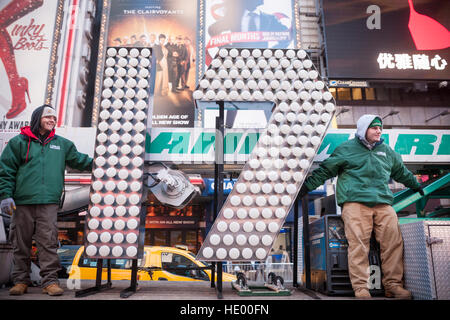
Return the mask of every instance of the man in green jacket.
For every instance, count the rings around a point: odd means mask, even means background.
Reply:
[[[337,204],[342,207],[342,218],[344,222],[346,237],[348,241],[348,261],[350,278],[356,298],[370,298],[369,285],[370,272],[368,258],[372,230],[374,230],[376,238],[380,245],[383,277],[382,281],[386,296],[407,299],[411,298],[411,293],[403,288],[403,241],[399,227],[396,213],[392,207],[393,201],[393,194],[389,188],[388,183],[391,178],[418,192],[423,193],[419,183],[412,173],[404,165],[400,155],[391,149],[381,138],[382,128],[382,121],[380,117],[375,115],[364,115],[357,121],[357,131],[354,139],[345,142],[338,146],[329,158],[322,162],[319,168],[313,171],[305,181],[299,193],[300,197],[315,189],[329,179],[338,176],[336,191]]]
[[[47,105],[40,106],[32,113],[30,125],[22,128],[20,134],[14,137],[9,141],[0,158],[0,206],[3,213],[12,214],[11,231],[11,237],[13,248],[14,269],[12,274],[14,285],[10,290],[10,295],[19,295],[24,294],[31,283],[30,278],[30,258],[32,239],[36,241],[43,292],[52,295],[63,295],[63,290],[59,285],[57,273],[60,268],[59,258],[57,254],[58,242],[57,213],[64,186],[65,165],[83,171],[92,169],[92,160],[88,155],[79,153],[72,142],[62,137],[55,135],[56,113],[54,109]]]

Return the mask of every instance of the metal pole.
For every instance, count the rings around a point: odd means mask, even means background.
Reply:
[[[85,289],[79,290],[75,292],[75,297],[83,297],[100,292],[103,290],[111,289],[112,287],[111,276],[110,264],[110,260],[107,260],[108,272],[108,278],[107,283],[103,284],[101,283],[102,279],[103,263],[103,259],[97,259],[97,263],[96,280],[95,285],[96,286]]]
[[[217,265],[218,270],[217,275],[217,294],[219,299],[221,299],[223,298],[222,289],[222,262],[218,262]]]
[[[294,287],[298,287],[298,280],[297,276],[298,270],[298,231],[299,233],[298,226],[298,216],[299,212],[298,207],[299,202],[298,197],[295,199],[294,206],[294,221],[293,250],[293,285]]]
[[[110,286],[112,284],[111,277],[111,260],[109,259],[107,259],[107,282]]]
[[[132,265],[131,282],[131,286],[130,284],[131,289],[135,292],[137,287],[137,265],[138,259],[133,259],[132,261]]]
[[[101,287],[102,275],[103,263],[103,259],[97,259],[97,264],[96,281],[96,287],[99,288]]]
[[[224,153],[224,147],[223,145],[224,141],[223,136],[224,138],[224,104],[223,100],[218,102],[219,108],[219,116],[216,120],[216,129],[219,133],[219,137],[217,137],[217,131],[216,134],[215,144],[216,148],[216,161],[215,161],[217,172],[216,174],[218,179],[217,184],[217,195],[216,218],[222,206],[223,202],[223,189]]]
[[[130,287],[129,287],[125,289],[120,292],[120,297],[123,298],[127,298],[134,294],[137,290],[137,265],[138,259],[132,259],[131,274],[131,276]]]
[[[303,229],[303,234],[304,256],[304,266],[305,280],[305,284],[307,289],[311,289],[311,285],[310,262],[310,249],[309,228],[309,224],[308,201],[308,195],[305,195],[302,199],[302,207]]]
[[[215,272],[216,266],[215,262],[212,262],[211,267],[211,288],[215,288]]]
[[[215,217],[216,219],[223,204],[223,192],[224,154],[224,145],[223,147],[224,139],[224,101],[218,101],[219,109],[219,117],[216,118],[216,128],[215,151],[215,194],[217,191],[217,203],[215,203]],[[222,300],[222,274],[223,270],[222,266],[222,262],[217,262],[217,290],[218,298]]]

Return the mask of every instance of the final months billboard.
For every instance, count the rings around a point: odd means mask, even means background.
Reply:
[[[152,127],[193,127],[195,114],[192,92],[195,88],[196,57],[197,7],[197,0],[122,0],[111,2],[109,20],[107,46],[132,46],[136,47],[149,46],[153,48],[153,53],[156,57],[156,74],[153,104],[153,116]]]
[[[296,47],[295,12],[295,0],[206,0],[201,8],[204,27],[201,40],[204,47],[204,63],[200,67],[206,69],[221,47],[258,48],[264,49],[269,48],[279,48],[284,49]],[[235,102],[237,103],[226,103],[225,122],[228,128],[258,128],[265,127],[271,115],[272,103]],[[215,102],[201,102],[201,108],[205,108],[203,117],[204,127],[215,127],[215,121],[218,111],[214,110]]]
[[[294,29],[293,4],[292,0],[209,0],[205,2],[205,30],[204,34],[205,38],[205,62],[208,66],[213,55],[222,47],[274,48],[281,48],[285,49],[294,47]]]
[[[358,1],[348,0],[322,0],[324,13],[328,75],[331,79],[401,79],[424,80],[443,80],[450,79],[450,2],[446,0],[362,0]]]

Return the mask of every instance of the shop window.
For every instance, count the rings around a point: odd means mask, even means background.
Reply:
[[[375,89],[373,88],[365,88],[365,96],[366,100],[376,100]]]
[[[147,208],[147,216],[178,216],[183,217],[202,216],[204,211],[203,207],[199,205],[193,205],[187,206],[182,209],[175,209],[159,205],[149,205]]]
[[[152,230],[153,236],[153,238],[152,245],[157,246],[166,246],[167,244],[167,232],[169,231],[163,230]]]
[[[170,231],[170,246],[174,247],[177,245],[182,245],[183,243],[182,235],[182,231]]]
[[[401,100],[400,91],[397,89],[391,88],[390,91],[390,97],[392,101],[399,101]]]
[[[352,100],[362,100],[363,96],[362,98],[362,89],[360,88],[353,88],[351,89],[352,93]]]
[[[334,99],[337,99],[336,94],[336,88],[329,88],[329,91],[332,95]]]
[[[388,101],[389,99],[389,94],[388,89],[379,87],[381,88],[376,88],[376,92],[377,98],[379,101]]]
[[[153,206],[148,206],[147,211],[147,216],[156,216],[155,207]]]
[[[186,239],[185,243],[188,247],[188,250],[193,252],[197,252],[197,233],[199,232],[192,230],[194,231],[187,231],[186,234]]]
[[[350,88],[338,88],[337,90],[337,94],[338,100],[351,100],[351,93]]]

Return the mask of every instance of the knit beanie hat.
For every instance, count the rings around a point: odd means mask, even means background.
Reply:
[[[57,118],[57,115],[55,109],[52,108],[52,107],[45,105],[42,113],[41,118],[44,117],[48,116],[52,116],[56,118]]]
[[[382,120],[378,117],[376,117],[370,124],[368,127],[369,128],[377,126],[382,127]]]
[[[38,137],[39,137],[40,120],[42,116],[55,116],[56,118],[56,112],[51,106],[47,105],[42,105],[34,110],[31,117],[30,126],[31,131]]]

